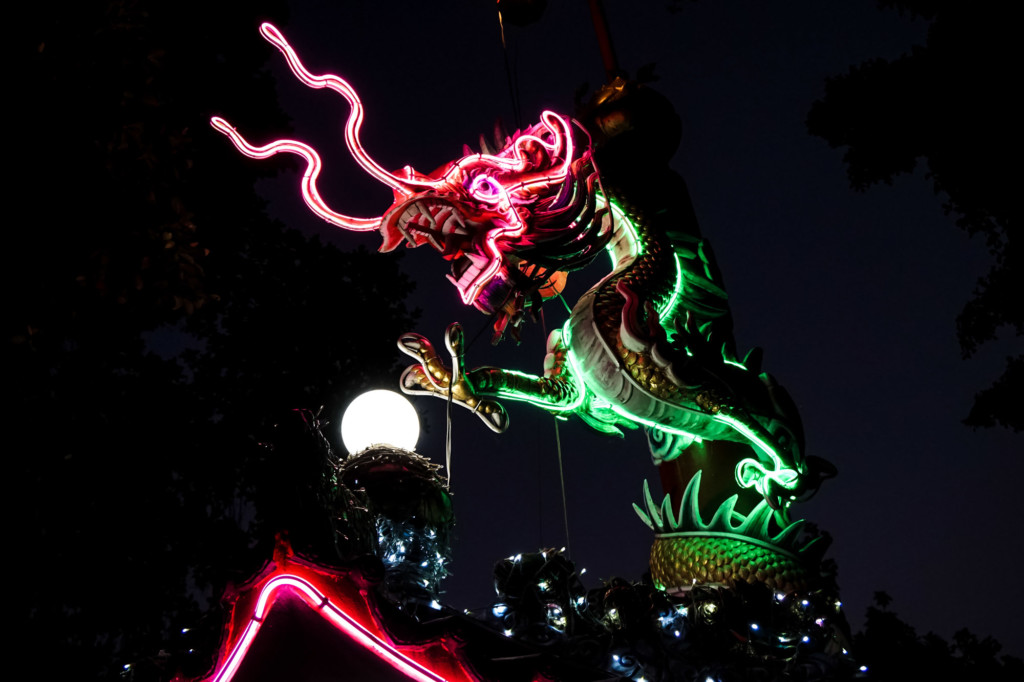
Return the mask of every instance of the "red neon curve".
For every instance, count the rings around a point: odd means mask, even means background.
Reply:
[[[406,197],[418,192],[463,190],[463,180],[476,164],[491,165],[503,174],[520,175],[504,183],[496,176],[497,186],[491,190],[498,195],[496,211],[501,218],[485,236],[481,254],[487,262],[468,284],[458,285],[463,303],[472,304],[500,269],[503,257],[497,243],[520,237],[527,230],[518,206],[529,203],[537,191],[567,180],[573,160],[574,146],[570,121],[551,111],[542,112],[539,123],[520,135],[506,148],[497,154],[479,154],[467,156],[450,164],[440,176],[426,177],[407,167],[401,176],[388,172],[369,156],[359,138],[364,112],[360,98],[348,82],[334,74],[315,75],[308,71],[279,29],[268,22],[260,26],[261,35],[281,51],[294,75],[309,88],[333,90],[343,96],[350,105],[350,112],[345,124],[344,135],[346,144],[360,166],[376,179]],[[210,123],[229,138],[244,155],[262,159],[285,151],[305,158],[306,168],[302,181],[302,196],[313,212],[331,224],[354,231],[373,231],[379,229],[381,219],[356,218],[335,212],[322,200],[316,185],[321,168],[321,159],[312,147],[296,140],[281,139],[261,147],[252,146],[224,119],[215,116]],[[545,150],[554,165],[546,170],[532,173],[526,172],[532,161],[528,145],[537,145]],[[477,200],[483,199],[471,188],[470,193]]]
[[[213,116],[210,123],[213,127],[229,137],[240,152],[252,158],[265,159],[282,152],[295,154],[304,158],[306,162],[306,167],[301,184],[301,189],[304,200],[313,212],[328,222],[348,230],[359,231],[373,231],[379,228],[380,218],[368,219],[351,217],[336,212],[329,208],[320,196],[316,184],[322,165],[320,157],[314,149],[304,143],[293,140],[278,140],[261,147],[253,146],[240,135],[235,128],[222,118]]]
[[[295,574],[285,573],[275,576],[264,584],[247,625],[218,670],[211,682],[230,682],[238,670],[259,630],[282,590],[287,590],[298,595],[311,607],[338,629],[412,679],[421,682],[447,682],[456,680],[467,682],[477,679],[462,668],[455,677],[447,678],[399,650],[372,632],[321,591],[308,580]]]
[[[517,138],[512,148],[505,150],[503,154],[515,154],[517,158],[513,160],[503,156],[479,155],[462,159],[445,174],[443,180],[447,179],[458,169],[477,159],[485,159],[513,172],[524,170],[529,162],[525,150],[526,143],[531,142],[544,147],[552,157],[561,161],[547,172],[537,173],[534,177],[505,185],[497,180],[499,200],[495,208],[503,216],[505,223],[488,232],[483,243],[488,263],[474,279],[463,287],[453,278],[449,277],[459,288],[463,304],[471,304],[497,273],[501,266],[502,256],[496,244],[499,239],[509,239],[521,236],[527,228],[515,206],[514,196],[521,192],[528,193],[565,181],[569,173],[574,149],[570,127],[564,118],[551,111],[544,111],[541,115],[541,122],[554,140],[549,143],[535,135],[525,134]],[[471,189],[470,193],[480,201],[480,196]]]
[[[345,125],[345,140],[357,162],[371,175],[381,182],[406,195],[411,194],[410,187],[428,188],[434,186],[430,183],[422,183],[415,180],[401,178],[385,170],[368,155],[360,142],[359,133],[364,117],[363,107],[361,101],[353,88],[342,78],[333,74],[314,75],[305,68],[294,49],[288,44],[280,30],[270,23],[265,23],[260,26],[260,31],[264,38],[282,52],[291,70],[300,81],[309,87],[319,89],[328,88],[342,95],[350,103],[351,111]]]

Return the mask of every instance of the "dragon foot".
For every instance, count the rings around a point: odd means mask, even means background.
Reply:
[[[478,395],[464,368],[464,337],[461,325],[453,322],[446,331],[445,345],[451,357],[451,370],[446,366],[429,340],[417,333],[406,333],[398,339],[398,346],[401,351],[417,360],[418,364],[410,366],[403,372],[400,381],[401,390],[408,395],[430,395],[450,401],[472,411],[493,431],[500,433],[508,428],[509,418],[502,404]]]

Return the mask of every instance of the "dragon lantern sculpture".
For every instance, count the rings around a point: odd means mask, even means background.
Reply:
[[[356,218],[333,211],[316,189],[321,162],[314,148],[288,139],[254,147],[221,117],[211,121],[242,153],[260,159],[285,151],[306,159],[301,194],[318,216],[343,229],[381,233],[383,251],[429,244],[452,264],[449,278],[465,303],[495,318],[496,341],[509,328],[515,333],[527,310],[560,293],[567,272],[578,270],[608,252],[613,269],[577,301],[564,327],[551,333],[541,375],[490,367],[465,370],[463,335],[457,323],[449,327],[445,343],[452,359],[448,367],[428,339],[412,332],[399,339],[399,349],[418,360],[401,377],[404,392],[442,397],[472,410],[495,432],[508,428],[508,418],[497,398],[526,401],[558,415],[576,415],[593,428],[611,434],[643,426],[668,494],[656,505],[645,483],[645,505],[636,511],[656,533],[651,563],[655,584],[669,591],[684,591],[697,583],[764,582],[782,591],[806,589],[827,541],[787,517],[789,504],[813,493],[833,469],[823,460],[805,456],[801,423],[791,398],[769,375],[760,371],[760,351],[737,356],[726,294],[708,243],[700,235],[683,181],[666,166],[678,140],[677,119],[669,104],[647,89],[618,80],[599,91],[581,122],[545,110],[538,124],[482,148],[425,175],[409,167],[390,173],[373,160],[359,141],[364,108],[352,87],[338,76],[310,74],[276,27],[264,23],[260,33],[283,53],[294,74],[308,87],[332,89],[352,107],[344,131],[346,145],[364,170],[394,191],[394,204],[380,217]]]

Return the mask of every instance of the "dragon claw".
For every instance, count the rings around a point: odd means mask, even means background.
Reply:
[[[496,401],[488,400],[482,400],[473,411],[491,430],[497,433],[502,433],[508,428],[509,420],[507,413],[502,405]]]
[[[405,333],[398,340],[398,346],[401,351],[417,359],[421,358],[426,351],[433,351],[432,345],[426,338],[419,334],[415,333]]]
[[[500,433],[507,429],[509,422],[507,413],[502,405],[495,401],[483,398],[477,393],[464,368],[464,338],[461,326],[454,322],[446,331],[445,345],[451,357],[451,369],[445,365],[431,342],[421,335],[414,333],[403,334],[398,341],[398,346],[401,351],[417,360],[418,364],[409,366],[403,373],[400,380],[400,389],[408,395],[428,395],[451,401],[473,412],[493,431]]]
[[[439,390],[444,390],[444,388],[435,384],[423,370],[422,365],[410,365],[402,374],[400,380],[400,385],[402,392],[411,395],[433,395]]]

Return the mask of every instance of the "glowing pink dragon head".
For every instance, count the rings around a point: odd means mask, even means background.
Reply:
[[[210,123],[229,137],[243,154],[263,159],[283,151],[301,156],[308,162],[302,181],[302,194],[308,206],[320,217],[341,228],[358,231],[379,230],[383,237],[382,251],[391,251],[403,242],[413,247],[429,243],[453,264],[450,279],[459,290],[463,302],[488,313],[521,311],[523,303],[556,270],[573,270],[591,262],[611,235],[598,216],[596,188],[598,177],[592,159],[589,137],[579,124],[547,110],[538,124],[505,139],[504,147],[493,153],[469,154],[426,176],[408,167],[396,173],[386,171],[366,153],[359,139],[364,107],[352,87],[339,76],[310,74],[277,28],[265,22],[260,33],[283,53],[294,74],[308,87],[333,89],[345,98],[352,108],[345,127],[345,142],[356,160],[368,173],[394,191],[395,203],[381,218],[356,218],[335,212],[324,203],[316,187],[322,161],[315,150],[302,142],[282,139],[261,147],[251,145],[226,120],[216,117]]]

